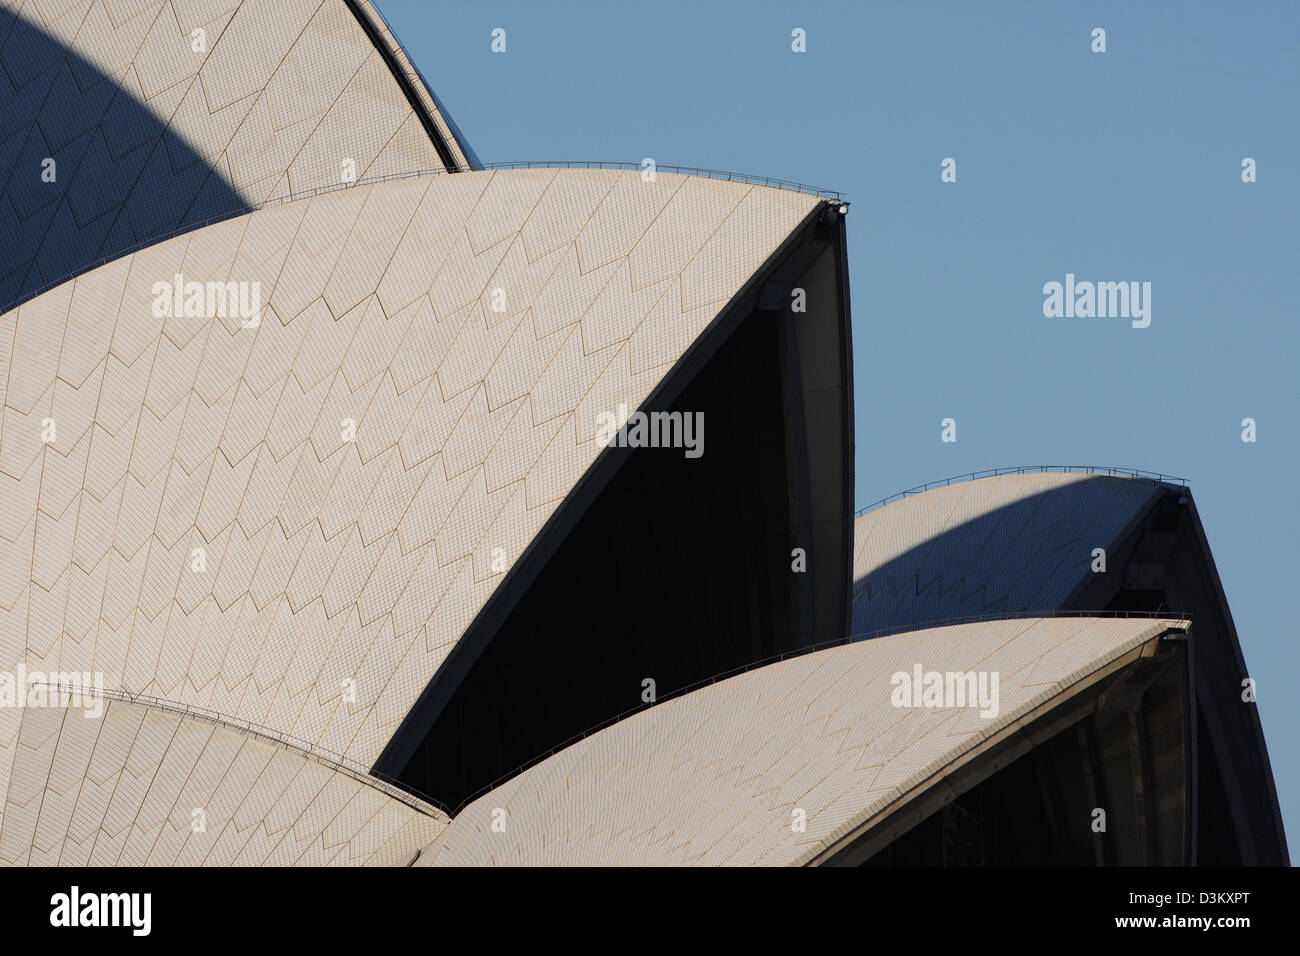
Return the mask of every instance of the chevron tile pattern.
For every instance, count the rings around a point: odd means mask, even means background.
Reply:
[[[374,786],[367,777],[339,771],[290,746],[213,721],[165,709],[114,700],[105,702],[100,717],[80,708],[46,707],[24,711],[0,828],[0,865],[157,866],[406,865],[447,823],[434,808],[400,801]]]
[[[970,760],[983,743],[1010,732],[1037,708],[1082,690],[1104,667],[1170,629],[1186,630],[1187,621],[1060,618],[1009,620],[922,630],[823,650],[762,667],[650,707],[560,751],[467,806],[421,855],[416,866],[511,865],[788,865],[805,863],[837,840],[874,821]],[[926,670],[998,671],[1000,713],[986,720],[973,708],[908,708],[891,706],[891,674],[910,671],[917,662]],[[807,816],[804,832],[792,826],[798,808]]]
[[[356,180],[443,169],[437,152],[387,64],[342,0],[22,0],[0,10],[0,309],[10,306],[46,286],[158,236],[287,197]],[[422,105],[461,157],[431,98],[421,84]],[[54,182],[42,180],[46,157],[56,161]],[[397,45],[385,29],[383,42]],[[194,49],[201,30],[203,50]]]
[[[747,279],[820,201],[809,195],[738,183],[663,174],[646,183],[638,172],[542,169],[419,177],[357,187],[271,207],[163,242],[85,274],[0,317],[0,667],[102,673],[105,686],[198,707],[265,726],[370,766],[509,567],[595,459],[597,414],[638,405]],[[255,328],[236,317],[155,316],[153,286],[178,274],[197,282],[259,283],[263,308]],[[20,730],[11,711],[0,710],[0,793]]]
[[[954,618],[1011,611],[1055,611],[1091,572],[1093,548],[1112,549],[1128,526],[1159,496],[1159,486],[1145,479],[1072,473],[1036,473],[995,476],[953,484],[902,499],[856,519],[854,527],[854,591],[851,634],[865,634],[879,630],[920,626]]]

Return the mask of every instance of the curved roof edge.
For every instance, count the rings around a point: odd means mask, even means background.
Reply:
[[[1262,768],[1263,780],[1255,782],[1267,807],[1271,832],[1256,831],[1253,835],[1276,848],[1276,865],[1290,866],[1289,848],[1274,776],[1258,707],[1238,708],[1236,694],[1241,685],[1231,686],[1228,699],[1232,703],[1227,707],[1219,707],[1223,714],[1239,719],[1244,715]],[[1226,654],[1243,677],[1249,674],[1240,638],[1205,530],[1194,500],[1188,497],[1187,506],[1216,602],[1229,638]],[[1238,748],[1225,741],[1221,745],[1224,752],[1235,758],[1250,748]],[[1210,728],[1212,737],[1221,733],[1213,724]],[[1248,771],[1238,771],[1244,776]]]
[[[28,293],[23,301],[29,301],[96,269],[182,235],[260,211],[332,193],[415,178],[448,175],[458,172],[482,172],[537,169],[641,170],[640,164],[622,161],[521,161],[480,164],[475,158],[472,165],[460,170],[440,169],[421,169],[369,177],[355,182],[343,182],[280,195],[261,202],[156,234],[79,268]],[[658,165],[656,172],[764,186],[783,191],[803,193],[837,201],[847,210],[849,203],[841,198],[838,192],[804,184],[751,174],[702,168]],[[0,311],[0,315],[15,311],[22,302]]]
[[[369,767],[308,741],[264,725],[205,708],[165,698],[133,693],[119,689],[101,689],[72,684],[47,682],[43,685],[64,695],[84,700],[115,701],[198,719],[223,726],[274,745],[281,746],[321,765],[333,772],[345,775],[366,786],[379,791],[417,812],[445,823],[450,821],[450,815],[433,801],[393,784],[372,772]]]
[[[807,849],[795,865],[817,866],[831,862],[839,853],[876,828],[914,806],[925,796],[943,788],[959,793],[1008,762],[1008,756],[997,751],[1016,738],[1022,738],[1021,749],[1025,752],[1042,744],[1054,732],[1049,729],[1044,733],[1043,723],[1052,724],[1054,713],[1142,658],[1151,656],[1161,640],[1186,640],[1192,626],[1191,620],[1182,616],[1151,620],[1149,626],[1133,631],[1123,643],[1116,643],[1086,665],[1060,678],[1057,693],[1047,696],[1041,694],[1025,708],[977,739],[945,765],[910,787],[898,787],[889,801],[847,823],[821,846]],[[970,776],[969,771],[978,761],[991,756],[975,779],[965,779],[959,788],[954,779],[961,775]],[[1033,669],[1037,674],[1045,658],[1061,651],[1058,646],[1045,654]],[[1075,641],[1087,639],[1081,634],[1070,636]]]
[[[1070,603],[1083,584],[1094,577],[1092,547],[1112,551],[1172,487],[1179,497],[1190,497],[1185,488],[1095,469],[1070,472],[1021,469],[948,484],[936,483],[927,490],[900,498],[854,519],[853,598],[852,632],[906,631],[933,621],[1004,611],[1049,613],[1061,609],[1087,612],[1111,607],[1109,598]],[[1115,610],[1161,610],[1131,607]]]
[[[933,490],[952,485],[992,477],[1039,474],[1083,474],[1144,480],[1154,483],[1187,487],[1188,479],[1149,471],[1118,466],[1064,465],[1030,465],[992,468],[938,480],[913,487],[878,500],[855,511],[856,519],[889,504]]]
[[[447,817],[374,785],[373,780],[322,760],[288,743],[178,707],[158,706],[126,697],[94,698],[65,687],[59,697],[12,710],[17,717],[10,742],[0,753],[0,865],[121,866],[290,866],[323,865],[401,866],[413,864],[423,847],[448,825]]]
[[[449,172],[477,170],[482,168],[451,119],[379,9],[371,0],[343,0],[382,56],[435,146],[440,158]]]
[[[905,630],[890,627],[847,635],[805,646],[730,669],[685,686],[657,694],[655,704],[661,705],[701,691],[713,685],[808,655],[832,650],[868,640],[970,625],[996,625],[1004,622],[1084,619],[1105,621],[1124,620],[1166,621],[1171,619],[1169,613],[1159,612],[1094,610],[1090,611],[1057,610],[1052,612],[1034,611],[994,612],[918,622]],[[570,747],[644,711],[642,704],[600,722],[546,750],[472,794],[458,806],[441,808],[454,818],[467,806],[518,776]],[[1175,618],[1181,624],[1190,626],[1193,617],[1183,612]]]

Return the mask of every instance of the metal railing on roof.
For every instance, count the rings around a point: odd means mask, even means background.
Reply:
[[[369,0],[369,5],[379,19],[386,32],[401,53],[411,73],[423,88],[434,105],[438,117],[450,133],[455,145],[460,151],[469,165],[469,171],[474,171],[484,168],[474,152],[462,135],[453,118],[443,106],[432,86],[427,80],[415,60],[384,12],[377,0]]]
[[[448,812],[453,818],[473,802],[527,770],[563,750],[632,716],[721,681],[761,668],[816,652],[876,638],[966,624],[1027,619],[1083,618],[1165,620],[1183,631],[1191,625],[1192,615],[1190,611],[1054,610],[1027,610],[1010,612],[994,612],[940,619],[855,633],[790,650],[726,670],[710,677],[696,681],[657,697],[654,702],[631,708],[604,720],[533,757],[466,797]]]
[[[525,161],[482,164],[475,170],[423,169],[365,177],[353,182],[342,182],[299,191],[268,199],[260,203],[241,206],[200,220],[190,221],[130,244],[115,252],[76,269],[21,296],[21,300],[0,309],[0,315],[9,312],[53,289],[103,266],[175,237],[265,209],[348,189],[408,179],[441,175],[462,175],[469,172],[534,168],[641,170],[640,163],[614,161]],[[656,164],[656,171],[755,184],[810,194],[847,205],[837,192],[772,178],[734,172]]]
[[[924,484],[892,495],[872,503],[856,511],[854,517],[859,517],[886,505],[934,489],[982,478],[1013,474],[1076,473],[1135,478],[1161,483],[1187,487],[1188,479],[1151,471],[1114,466],[1058,465],[1037,465],[996,468],[956,476]]]
[[[836,201],[843,201],[840,192],[791,181],[731,171],[661,164],[656,162],[653,167],[655,171],[759,185],[809,194]],[[482,169],[559,168],[573,168],[627,170],[639,170],[643,168],[641,163],[616,161],[593,161],[572,160],[568,161],[528,161],[485,163]]]

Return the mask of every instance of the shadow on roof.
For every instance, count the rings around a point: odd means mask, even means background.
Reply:
[[[122,77],[110,77],[14,10],[0,10],[0,312],[7,311],[51,285],[74,276],[107,259],[116,258],[162,236],[214,219],[249,212],[250,206],[228,182],[142,102],[121,86]]]

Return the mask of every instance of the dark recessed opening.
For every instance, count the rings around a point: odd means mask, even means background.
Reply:
[[[791,528],[788,513],[778,322],[762,314],[745,321],[672,406],[673,411],[704,414],[704,454],[692,460],[679,448],[636,448],[562,543],[494,636],[420,745],[401,779],[452,807],[535,756],[613,716],[641,706],[645,679],[654,680],[657,695],[796,646],[796,593],[790,568]]]
[[[1132,666],[1093,711],[950,802],[859,865],[869,866],[1022,866],[1183,865],[1190,863],[1190,735],[1186,657],[1180,644],[1168,646],[1164,664],[1142,661]],[[1142,694],[1135,708],[1107,702]],[[852,862],[851,847],[842,862]]]
[[[702,681],[842,633],[847,613],[848,523],[851,487],[845,308],[841,292],[842,232],[811,219],[799,241],[717,320],[707,350],[678,364],[641,411],[668,411],[703,423],[693,434],[700,455],[688,458],[686,447],[607,448],[593,468],[595,482],[578,504],[561,510],[486,608],[400,729],[375,769],[451,810],[576,737],[618,717]],[[772,304],[790,301],[791,286],[807,287],[808,310],[797,314]],[[804,549],[800,573],[793,570],[795,548]]]

